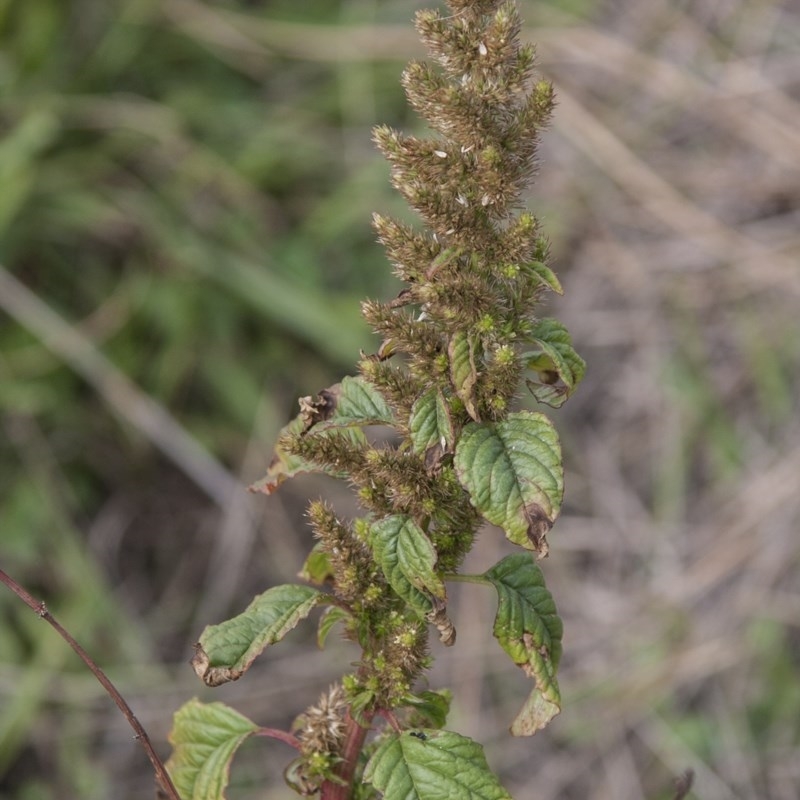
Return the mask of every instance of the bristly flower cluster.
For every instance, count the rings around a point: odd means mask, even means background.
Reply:
[[[336,767],[341,761],[340,753],[346,730],[345,718],[347,706],[347,700],[340,686],[334,685],[321,695],[316,705],[310,707],[296,719],[293,726],[300,744],[300,757],[291,763],[285,772],[286,781],[300,794],[306,796],[315,794],[325,780],[330,780]]]
[[[517,213],[520,196],[534,170],[538,132],[550,117],[554,94],[548,81],[533,81],[534,48],[519,45],[520,18],[513,2],[451,2],[452,16],[446,17],[433,10],[418,13],[416,27],[442,70],[413,61],[402,76],[409,102],[440,136],[422,139],[379,126],[374,139],[392,165],[392,182],[428,226],[421,232],[376,214],[374,224],[398,275],[409,287],[390,303],[365,302],[363,314],[385,341],[384,351],[408,354],[408,371],[367,360],[362,363],[362,372],[404,410],[432,385],[461,400],[468,417],[474,420],[503,418],[519,386],[524,365],[516,348],[531,330],[534,309],[545,284],[526,265],[545,260],[548,248],[531,213]]]

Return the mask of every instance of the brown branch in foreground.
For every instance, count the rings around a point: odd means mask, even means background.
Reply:
[[[163,763],[155,751],[145,730],[123,697],[105,674],[71,635],[60,624],[47,609],[44,601],[38,601],[5,572],[0,569],[0,580],[41,618],[48,622],[82,660],[109,694],[128,721],[135,733],[135,737],[142,745],[154,769],[158,786],[163,797],[173,800],[181,799]]]
[[[690,792],[694,782],[694,771],[689,767],[685,772],[674,781],[675,794],[672,800],[684,800]]]

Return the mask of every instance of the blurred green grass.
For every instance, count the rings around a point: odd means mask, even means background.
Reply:
[[[0,0],[0,267],[48,311],[7,290],[0,298],[0,553],[3,567],[39,595],[119,682],[163,751],[172,711],[199,689],[185,662],[202,625],[230,614],[268,584],[291,578],[304,555],[303,498],[331,485],[305,482],[271,499],[229,498],[231,487],[260,477],[276,429],[292,414],[294,401],[350,373],[360,349],[375,349],[357,311],[364,296],[390,297],[397,287],[368,223],[372,211],[407,216],[369,139],[373,123],[415,127],[397,82],[403,62],[420,51],[408,20],[420,3],[355,0],[288,2],[161,0]],[[569,463],[568,506],[554,536],[548,578],[565,620],[564,715],[532,742],[508,742],[506,727],[527,687],[502,672],[502,657],[471,619],[490,619],[491,610],[465,595],[459,654],[438,653],[441,684],[456,688],[456,721],[481,741],[517,796],[602,798],[668,797],[671,778],[692,765],[702,798],[796,797],[798,630],[800,619],[797,474],[800,349],[797,266],[799,22],[789,3],[620,3],[523,2],[523,15],[562,97],[530,206],[544,218],[567,295],[550,309],[566,321],[590,368],[584,388],[557,417]],[[15,800],[143,796],[152,784],[142,755],[110,705],[65,646],[10,596],[0,595],[0,797]],[[221,697],[274,724],[292,719],[336,671],[307,656],[300,638],[244,685]],[[289,797],[280,780],[283,754],[255,749],[235,775],[232,797]],[[477,557],[495,555],[500,545],[487,536]],[[214,459],[198,466],[198,442]],[[354,655],[336,650],[334,668]]]

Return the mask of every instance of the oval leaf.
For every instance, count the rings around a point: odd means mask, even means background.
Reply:
[[[478,378],[475,360],[475,340],[465,333],[458,331],[449,342],[448,353],[450,364],[450,376],[452,384],[457,396],[461,399],[468,413],[472,419],[477,421],[479,417],[475,404],[474,391]]]
[[[250,491],[271,494],[286,480],[299,474],[310,472],[321,472],[337,477],[345,477],[347,473],[330,466],[317,463],[289,452],[282,443],[296,435],[346,435],[357,444],[364,440],[361,430],[346,430],[369,425],[394,425],[393,413],[383,397],[374,386],[363,378],[347,376],[340,383],[323,390],[314,398],[306,397],[300,399],[300,412],[294,419],[281,429],[276,447],[265,477],[249,487]]]
[[[288,452],[280,443],[283,438],[287,436],[298,434],[304,430],[304,422],[300,414],[281,429],[276,446],[265,477],[249,486],[249,491],[271,494],[286,480],[300,473],[320,471],[320,467],[307,460]]]
[[[503,528],[512,542],[538,552],[542,558],[547,554],[546,535],[559,513],[563,494],[563,472],[560,447],[556,431],[548,419],[540,413],[518,412],[497,423],[470,423],[465,427],[455,453],[455,466],[461,483],[467,491],[473,504],[487,520]]]
[[[429,453],[434,453],[432,460],[437,461],[436,455],[440,459],[442,454],[451,450],[454,442],[454,431],[449,409],[442,393],[436,389],[431,389],[420,397],[413,405],[409,421],[409,430],[411,442],[415,452],[426,455],[426,462]]]
[[[307,473],[322,473],[337,477],[346,477],[347,473],[324,464],[319,464],[290,452],[282,443],[291,437],[304,433],[307,429],[307,423],[303,412],[281,429],[273,456],[268,467],[266,476],[249,487],[250,492],[259,492],[269,495],[276,491],[284,481],[297,475]],[[336,435],[347,436],[357,445],[364,439],[361,430],[333,430],[325,434],[319,434],[332,436]]]
[[[242,614],[220,624],[206,627],[196,645],[192,665],[197,675],[209,686],[217,686],[227,682],[236,680],[244,674],[258,655],[268,646],[280,640],[312,611],[317,604],[331,600],[327,595],[311,587],[296,585],[282,585],[271,589],[256,597]]]
[[[437,557],[435,549],[426,535],[412,519],[405,515],[393,515],[379,520],[370,526],[370,540],[376,560],[380,565],[387,580],[397,594],[422,615],[430,614],[439,604],[432,602],[432,597],[442,600],[446,595],[444,584],[434,571]]]
[[[193,698],[176,712],[169,739],[174,751],[165,765],[180,795],[183,800],[224,800],[224,793],[229,780],[230,764],[237,748],[251,735],[258,730],[258,726],[245,717],[222,703],[205,704]]]
[[[336,606],[330,606],[323,614],[318,625],[317,642],[319,648],[324,649],[325,643],[332,629],[338,621],[344,623],[351,621],[352,617],[348,612],[341,608]]]
[[[555,319],[546,318],[539,321],[528,336],[529,340],[539,345],[539,349],[523,356],[526,360],[528,368],[538,371],[542,382],[526,381],[530,389],[537,401],[559,408],[572,393],[585,374],[585,363],[572,346],[571,337],[565,326]]]
[[[531,735],[546,726],[552,718],[560,712],[561,699],[555,675],[561,655],[563,626],[550,593],[546,587],[541,569],[525,554],[515,554],[502,559],[497,565],[485,573],[485,577],[495,586],[498,594],[498,609],[494,625],[494,636],[512,659],[535,682],[535,686],[522,710],[512,724],[511,731],[514,735]]]
[[[347,376],[340,383],[326,390],[329,404],[325,416],[310,429],[315,433],[334,427],[339,428],[344,427],[374,425],[393,425],[395,421],[393,412],[376,387],[363,378]]]
[[[505,791],[487,765],[482,746],[472,740],[449,731],[422,729],[389,736],[372,756],[365,769],[364,781],[371,784],[383,794],[384,800],[495,800],[511,800],[510,795]]]
[[[453,694],[448,690],[442,690],[436,691],[426,690],[417,695],[411,694],[404,697],[404,704],[414,710],[409,721],[412,726],[421,727],[429,727],[440,729],[445,725],[450,709]]]
[[[527,272],[526,273],[538,281],[544,284],[559,295],[563,295],[564,291],[555,273],[545,264],[541,262],[531,262],[523,265],[523,269]]]
[[[317,542],[312,549],[297,576],[302,579],[318,586],[322,585],[334,576],[329,556],[325,551],[321,542]]]

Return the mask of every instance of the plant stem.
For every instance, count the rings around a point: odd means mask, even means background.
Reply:
[[[352,717],[348,710],[345,739],[342,753],[343,762],[337,774],[343,783],[327,781],[321,786],[320,800],[350,800],[352,792],[352,785],[357,765],[369,727],[363,727]],[[369,712],[364,715],[368,723],[372,719],[373,713]]]
[[[453,573],[445,575],[443,579],[448,582],[459,582],[470,583],[478,585],[491,585],[490,581],[482,575],[462,574]]]
[[[164,796],[170,800],[181,800],[179,795],[163,763],[155,751],[145,730],[128,704],[110,680],[88,654],[47,609],[44,601],[38,601],[6,573],[0,570],[0,580],[41,618],[48,622],[82,660],[109,694],[128,721],[135,733],[135,737],[142,745],[154,769],[159,787]]]
[[[275,739],[281,741],[299,751],[301,744],[298,738],[287,732],[282,730],[269,728],[261,728],[254,733],[254,735]]]

